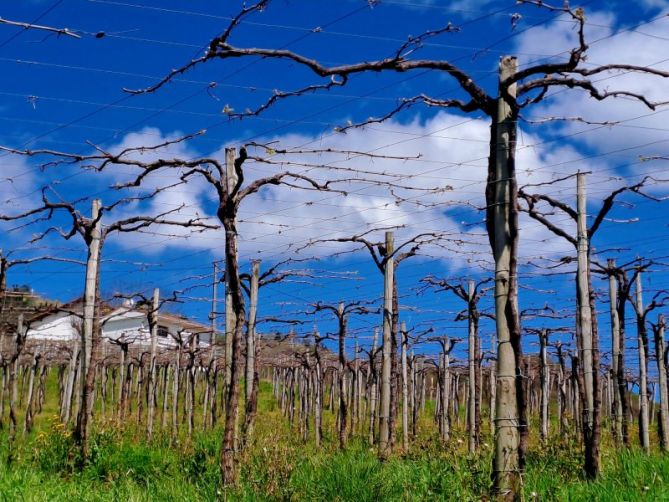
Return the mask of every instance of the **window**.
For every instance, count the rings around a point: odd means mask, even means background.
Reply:
[[[164,337],[164,338],[168,337],[169,332],[168,327],[160,325],[158,327],[158,331],[157,333],[159,337]]]

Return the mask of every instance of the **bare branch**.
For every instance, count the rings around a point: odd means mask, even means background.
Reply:
[[[537,79],[518,87],[518,95],[520,96],[536,88],[547,89],[551,87],[572,88],[579,88],[588,92],[590,96],[599,101],[612,97],[625,97],[632,98],[641,102],[650,109],[654,110],[659,106],[669,104],[669,101],[651,101],[642,94],[624,90],[614,91],[602,91],[596,88],[594,84],[588,80],[581,80],[571,77],[555,77],[549,76],[543,78]],[[669,77],[669,73],[665,73],[664,77]]]
[[[345,132],[349,129],[353,128],[357,128],[376,123],[382,123],[386,121],[402,111],[411,107],[417,104],[423,104],[430,107],[451,108],[456,108],[464,112],[470,112],[480,109],[479,104],[473,99],[467,102],[456,99],[439,99],[433,98],[424,94],[421,94],[410,98],[401,98],[397,106],[383,115],[378,117],[371,117],[366,120],[356,124],[352,123],[342,127],[336,127],[334,131],[341,132]]]
[[[330,79],[328,83],[310,85],[296,91],[284,92],[276,91],[269,101],[253,112],[248,111],[241,115],[254,115],[263,111],[280,99],[346,84],[350,76],[361,73],[387,71],[403,72],[420,69],[432,69],[446,72],[454,78],[463,90],[469,94],[472,100],[472,109],[481,109],[492,114],[494,102],[483,89],[474,83],[470,76],[458,67],[447,61],[423,60],[413,60],[407,59],[422,43],[425,39],[449,32],[454,32],[458,30],[450,23],[443,28],[427,31],[415,37],[411,37],[399,47],[392,57],[373,61],[328,67],[315,60],[285,49],[251,48],[236,48],[228,42],[234,28],[242,17],[265,8],[269,1],[262,1],[243,9],[228,27],[222,35],[211,40],[206,54],[189,62],[182,66],[171,71],[155,84],[147,88],[134,90],[126,89],[124,91],[136,94],[154,92],[177,77],[212,59],[224,60],[250,56],[291,61],[311,70],[317,76]]]

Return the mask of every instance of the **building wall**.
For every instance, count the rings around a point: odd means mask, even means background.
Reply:
[[[27,336],[27,340],[51,340],[68,341],[78,339],[80,335],[75,326],[81,326],[81,320],[77,317],[73,315],[65,313],[57,313],[49,316],[34,325],[32,328],[28,329]]]
[[[130,311],[111,316],[102,323],[102,337],[111,340],[126,339],[134,345],[150,345],[151,338],[146,315],[140,312]],[[81,324],[81,318],[65,313],[57,313],[43,319],[28,331],[28,339],[69,341],[78,339],[80,335],[75,326]],[[166,326],[171,336],[157,338],[158,346],[173,347],[177,346],[175,338],[183,328],[175,322],[160,322],[160,326]],[[184,331],[180,337],[188,343],[190,332]],[[208,345],[202,339],[200,345]]]
[[[148,329],[148,323],[145,316],[140,313],[127,312],[121,316],[109,318],[103,325],[102,330],[103,337],[112,340],[117,340],[122,338],[133,343],[143,344],[150,343],[150,333]]]

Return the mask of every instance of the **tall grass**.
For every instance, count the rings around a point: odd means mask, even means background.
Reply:
[[[44,413],[34,433],[15,443],[11,466],[5,461],[8,457],[6,430],[0,430],[0,501],[213,501],[217,500],[372,501],[437,500],[476,501],[489,499],[491,447],[484,443],[478,455],[467,455],[465,436],[456,428],[452,440],[443,446],[435,435],[427,415],[422,418],[419,436],[413,443],[410,451],[381,462],[361,437],[353,437],[345,451],[338,451],[332,413],[325,412],[325,435],[323,447],[316,449],[311,440],[304,444],[277,409],[268,386],[263,384],[255,437],[240,459],[240,483],[236,488],[224,490],[220,487],[218,466],[220,430],[195,433],[191,440],[183,436],[172,446],[169,435],[158,433],[151,444],[145,443],[142,429],[98,424],[92,443],[92,455],[82,469],[69,431],[58,423],[55,416]],[[542,447],[533,438],[524,479],[524,500],[598,501],[669,500],[669,458],[657,453],[648,456],[637,450],[619,450],[605,440],[602,455],[603,473],[595,483],[583,480],[581,466],[582,452],[572,437],[556,438]]]

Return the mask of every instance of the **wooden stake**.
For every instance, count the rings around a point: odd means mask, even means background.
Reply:
[[[84,299],[84,316],[81,337],[80,380],[81,384],[80,393],[80,405],[75,436],[79,444],[83,458],[88,458],[88,441],[90,434],[93,402],[92,398],[94,379],[88,374],[95,371],[92,367],[92,349],[94,333],[99,267],[99,259],[101,244],[101,234],[102,226],[100,212],[101,202],[98,198],[92,201],[91,219],[94,223],[87,243],[88,247]]]
[[[520,335],[517,302],[516,252],[517,240],[517,188],[515,176],[515,147],[516,127],[515,113],[511,106],[515,100],[516,84],[505,87],[508,97],[500,96],[497,100],[497,110],[493,131],[488,192],[488,203],[493,205],[488,212],[488,224],[495,263],[495,304],[497,343],[497,375],[495,445],[495,456],[493,464],[493,477],[494,491],[500,500],[516,500],[521,494],[521,429],[523,425],[520,404],[523,398],[517,385],[520,343],[518,339]],[[499,72],[500,90],[503,83],[517,72],[517,59],[512,57],[503,57],[500,63]]]
[[[383,335],[381,381],[380,411],[379,422],[379,456],[384,459],[390,452],[390,431],[389,427],[391,388],[392,340],[392,319],[393,315],[392,308],[393,295],[394,261],[392,255],[394,251],[394,235],[391,230],[385,233],[385,242],[386,254],[384,270],[384,299],[383,322]]]

